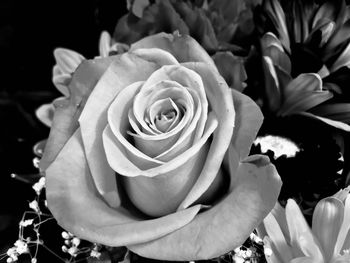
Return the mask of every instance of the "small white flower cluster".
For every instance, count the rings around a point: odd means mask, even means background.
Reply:
[[[255,233],[251,233],[250,235],[250,239],[254,242],[261,245],[263,244],[263,240],[257,235]]]
[[[73,235],[73,234],[69,232],[63,231],[62,234],[62,238],[65,239],[64,243],[66,244],[62,246],[62,251],[69,254],[73,257],[75,257],[79,254],[79,250],[78,246],[80,245],[81,240]]]
[[[7,254],[8,255],[7,262],[8,263],[14,262],[18,260],[18,256],[22,254],[30,252],[29,251],[28,246],[26,242],[21,240],[17,240],[12,248],[8,249]]]
[[[234,254],[232,255],[232,259],[237,263],[247,263],[254,262],[256,261],[252,261],[256,256],[257,250],[255,246],[253,246],[249,248],[241,246],[235,249],[234,250]],[[251,233],[250,235],[250,239],[253,245],[255,243],[259,245],[263,245],[263,241],[259,236],[254,233]]]
[[[239,263],[246,263],[250,262],[250,258],[252,257],[253,253],[253,251],[252,250],[248,248],[246,249],[242,249],[242,247],[239,247],[234,250],[235,253],[232,258],[233,258],[234,262]]]
[[[39,205],[37,201],[38,200],[33,200],[33,201],[29,203],[29,207],[37,213],[40,213],[40,210]]]
[[[90,253],[90,257],[97,258],[97,259],[100,258],[101,254],[100,251],[99,253],[100,247],[96,244],[95,243]]]
[[[45,177],[41,177],[38,182],[33,185],[32,187],[35,191],[38,196],[39,196],[42,190],[45,186]]]
[[[22,220],[19,222],[19,226],[22,227],[26,227],[32,225],[34,221],[34,219],[28,219],[26,220]]]

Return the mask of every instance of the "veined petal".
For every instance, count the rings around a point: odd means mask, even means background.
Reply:
[[[268,263],[285,263],[279,259],[278,255],[276,255],[276,249],[268,236],[266,236],[263,238],[264,248],[268,248],[271,249],[272,253],[270,256],[267,256],[266,254],[265,258]]]
[[[321,244],[324,252],[325,257],[325,261],[328,262],[332,259],[333,255],[334,248],[344,216],[344,207],[343,203],[339,200],[333,197],[329,197],[319,201],[313,213],[312,226],[312,230],[315,235]]]
[[[315,91],[313,92],[303,92],[305,93],[300,92],[299,94],[293,94],[293,96],[288,97],[286,101],[283,103],[281,108],[278,112],[277,114],[281,116],[285,116],[303,112],[308,110],[332,98],[333,96],[332,92],[326,91]]]
[[[277,202],[273,209],[272,209],[271,213],[276,219],[280,227],[287,242],[290,243],[290,235],[288,227],[286,218],[285,209]]]
[[[288,199],[286,207],[286,217],[289,230],[290,231],[291,245],[299,247],[305,255],[305,256],[310,257],[317,262],[321,262],[323,256],[317,241],[314,237],[302,213],[301,212],[299,207],[293,199]]]
[[[64,96],[69,97],[69,89],[68,87],[72,79],[72,75],[67,73],[63,73],[60,69],[58,65],[55,65],[53,68],[52,77],[52,81],[53,83],[56,87]]]
[[[274,67],[273,62],[271,58],[267,56],[263,56],[263,67],[265,74],[265,88],[266,90],[268,103],[271,111],[275,111],[279,109],[281,105],[281,92],[279,83],[275,68]]]
[[[300,257],[292,259],[289,263],[323,263],[323,261],[315,261],[315,259],[311,257]]]
[[[200,209],[199,205],[190,208],[167,216],[151,220],[143,220],[132,215],[128,210],[121,206],[118,192],[114,192],[118,199],[115,208],[109,207],[100,197],[97,191],[90,173],[85,156],[80,130],[79,128],[69,140],[57,158],[46,171],[46,184],[48,205],[51,211],[60,225],[67,230],[82,238],[90,241],[110,246],[122,246],[141,243],[156,239],[173,232],[187,224],[196,216]]]
[[[197,215],[193,221],[184,227],[168,235],[153,241],[128,247],[133,251],[138,254],[145,257],[172,260],[199,260],[217,257],[241,245],[255,228],[271,210],[276,202],[281,185],[281,181],[274,166],[270,164],[268,159],[264,156],[251,156],[246,162],[241,163],[237,171],[237,178],[235,187],[226,197],[213,207]]]
[[[111,38],[110,34],[106,31],[103,31],[100,36],[99,45],[99,53],[101,57],[107,57],[109,56],[109,52],[111,47]]]
[[[286,100],[291,96],[308,92],[317,91],[322,91],[322,80],[318,74],[310,73],[303,73],[305,74],[301,74],[291,82],[286,87],[283,94]]]
[[[314,113],[313,114],[317,115],[331,119],[338,121],[340,121],[345,123],[349,123],[350,121],[350,103],[330,103],[332,104],[327,104],[321,105],[312,109],[310,112]]]
[[[300,114],[309,117],[317,119],[325,123],[338,129],[344,130],[345,131],[350,132],[350,125],[347,124],[339,121],[332,120],[328,118],[321,117],[310,113],[308,112],[302,112],[298,114]]]
[[[265,218],[263,222],[267,233],[271,241],[271,243],[273,243],[276,248],[278,254],[282,260],[282,262],[289,262],[293,257],[292,252],[289,246],[279,225],[277,221],[271,213],[269,213]]]
[[[282,44],[287,51],[290,52],[290,41],[286,22],[286,18],[283,10],[278,0],[267,0],[265,6],[265,10],[269,15],[269,17],[277,30],[282,43]]]
[[[263,50],[269,47],[274,46],[280,50],[281,52],[285,52],[284,51],[283,47],[280,41],[277,37],[276,35],[271,32],[266,32],[261,39],[261,45]]]
[[[344,50],[339,56],[335,62],[332,65],[330,69],[331,72],[334,72],[340,68],[344,66],[349,67],[350,65],[350,43],[349,43]]]
[[[62,73],[71,74],[76,70],[79,65],[85,58],[80,54],[72,50],[67,49],[63,48],[56,48],[54,51],[54,56],[57,64],[62,72]]]
[[[344,215],[342,224],[340,228],[339,233],[335,246],[334,251],[334,255],[336,256],[340,254],[345,242],[347,237],[350,232],[350,193],[345,200],[344,211]]]

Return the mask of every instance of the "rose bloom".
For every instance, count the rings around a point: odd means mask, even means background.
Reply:
[[[120,55],[83,61],[75,72],[69,86],[70,97],[55,101],[55,111],[51,131],[40,166],[46,173],[48,207],[61,226],[81,238],[110,246],[124,246],[144,257],[167,260],[193,260],[217,257],[242,244],[249,235],[275,205],[281,186],[281,182],[275,168],[264,155],[248,156],[250,147],[262,122],[263,117],[257,105],[246,96],[230,88],[219,74],[211,58],[195,40],[188,36],[161,33],[143,39],[133,44],[128,52]]]

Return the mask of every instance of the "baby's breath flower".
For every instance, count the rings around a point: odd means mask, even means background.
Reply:
[[[68,253],[72,256],[75,257],[77,256],[78,248],[75,246],[73,246],[69,248],[67,252]]]
[[[35,211],[36,212],[40,212],[39,205],[37,201],[35,200],[33,200],[33,201],[29,203],[29,207]]]
[[[69,234],[65,231],[63,231],[61,235],[63,237],[61,238],[68,239],[70,238]]]
[[[72,240],[72,242],[73,246],[77,246],[75,247],[79,246],[80,242],[80,239],[76,237],[75,236]]]
[[[45,187],[45,177],[41,177],[39,181],[32,186],[32,187],[35,191],[37,195],[39,195],[44,187]]]
[[[101,256],[101,253],[96,250],[91,250],[90,255],[91,257],[98,258]]]
[[[237,263],[244,263],[245,261],[243,258],[237,255],[234,255],[233,258],[234,262]]]
[[[26,220],[21,220],[19,223],[20,226],[22,227],[26,227],[30,225],[32,225],[34,220],[33,219],[30,219]]]
[[[267,247],[266,248],[265,246],[264,251],[265,256],[270,257],[271,256],[273,252],[271,248]]]
[[[14,245],[15,245],[16,249],[16,252],[19,254],[27,253],[28,251],[28,247],[27,243],[21,240],[17,240]]]

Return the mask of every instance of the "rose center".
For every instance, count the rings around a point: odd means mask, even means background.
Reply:
[[[145,120],[149,127],[156,132],[164,133],[169,131],[178,124],[182,117],[182,111],[174,101],[170,98],[166,98],[157,101],[151,105],[145,117]]]

